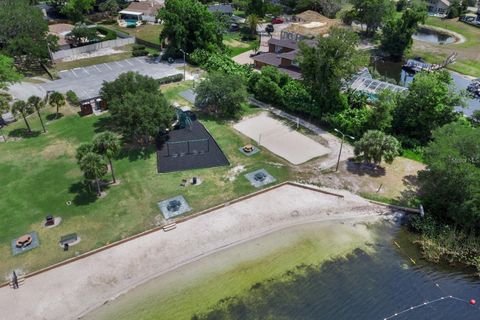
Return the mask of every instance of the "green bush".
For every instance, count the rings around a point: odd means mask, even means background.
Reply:
[[[133,50],[132,52],[132,56],[137,57],[141,56],[145,56],[148,55],[148,51],[144,49],[139,49],[141,50]]]
[[[105,36],[106,37],[102,38],[103,41],[114,40],[118,37],[117,36],[116,32],[107,28],[105,28],[101,26],[97,26],[97,28],[96,28],[99,33]]]
[[[71,105],[75,105],[75,106],[79,104],[79,100],[75,92],[71,90],[70,90],[66,92],[66,96],[67,100]]]
[[[245,79],[249,79],[252,73],[252,68],[249,66],[239,64],[233,61],[228,55],[217,53],[212,53],[205,50],[201,50],[197,49],[190,55],[189,60],[194,64],[199,65],[203,68],[210,72],[215,71],[223,72],[223,73],[239,75]]]
[[[161,85],[176,82],[182,81],[183,79],[183,75],[181,74],[175,74],[175,75],[164,77],[157,80],[160,86]]]
[[[132,49],[135,50],[145,50],[146,48],[146,46],[142,44],[133,44]]]

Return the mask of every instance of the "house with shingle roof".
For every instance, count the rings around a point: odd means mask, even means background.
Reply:
[[[428,0],[427,3],[427,8],[429,13],[432,14],[442,16],[446,16],[449,8],[451,4],[448,0]]]

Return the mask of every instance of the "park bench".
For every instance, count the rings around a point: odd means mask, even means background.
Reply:
[[[66,243],[67,244],[71,245],[70,244],[78,240],[78,237],[76,233],[72,233],[67,235],[61,236],[60,243],[63,247]]]

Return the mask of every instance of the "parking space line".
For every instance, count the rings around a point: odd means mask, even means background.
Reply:
[[[76,78],[78,78],[77,74],[75,73],[74,69],[69,70],[71,71]]]
[[[86,68],[82,68],[82,70],[88,74],[90,74],[87,70]]]
[[[104,63],[102,64],[105,65],[108,69],[112,70],[112,69],[108,64]]]
[[[102,72],[101,71],[95,64],[94,66],[98,72]]]
[[[128,60],[123,60],[131,66],[133,66],[133,64]]]
[[[121,67],[123,67],[123,66],[120,62],[116,61],[114,62]]]
[[[136,60],[143,64],[145,64],[145,61],[143,59],[139,58],[135,58]]]

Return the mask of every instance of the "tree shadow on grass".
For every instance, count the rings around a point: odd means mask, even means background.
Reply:
[[[418,203],[418,198],[419,194],[418,189],[418,177],[415,175],[408,175],[402,178],[402,179],[404,186],[405,184],[405,189],[401,192],[399,198],[398,196],[398,201],[403,205],[411,207],[417,207]]]
[[[116,129],[111,119],[111,117],[104,117],[100,118],[93,124],[95,133],[99,133],[107,131],[116,131]]]
[[[96,194],[94,189],[89,189],[88,185],[83,182],[76,182],[71,185],[69,189],[69,192],[75,194],[75,198],[71,201],[77,206],[81,206],[90,204],[96,201],[98,198]]]
[[[60,119],[65,116],[64,115],[63,113],[58,113],[58,116],[57,113],[52,113],[48,115],[47,114],[46,118],[48,121],[52,121]]]
[[[33,131],[29,132],[26,128],[19,128],[13,130],[8,133],[8,136],[14,138],[31,138],[38,137],[41,133],[41,131]]]
[[[386,172],[385,168],[372,164],[360,162],[356,162],[351,160],[347,160],[346,167],[347,171],[353,174],[360,176],[369,175],[367,176],[376,177],[385,176]]]
[[[123,159],[128,158],[129,161],[146,160],[154,153],[156,152],[156,146],[154,145],[150,145],[146,146],[135,146],[123,148],[120,153],[118,157],[119,159]]]

